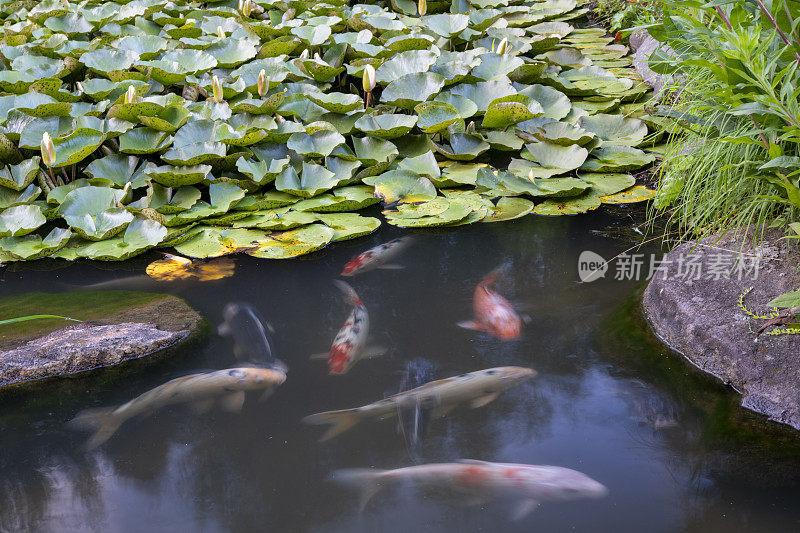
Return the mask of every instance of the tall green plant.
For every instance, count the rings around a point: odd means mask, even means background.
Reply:
[[[797,26],[800,21],[800,1],[718,0],[707,3],[688,0],[663,4],[663,22],[648,29],[655,38],[669,45],[673,53],[658,50],[651,58],[651,68],[657,72],[672,74],[679,80],[676,109],[696,119],[687,128],[688,136],[681,140],[673,140],[673,155],[686,153],[666,166],[657,206],[675,205],[684,229],[703,234],[747,221],[763,226],[773,218],[787,213],[793,218],[800,207],[800,158],[798,152],[800,137],[800,43]],[[670,178],[670,173],[680,173],[680,178]]]

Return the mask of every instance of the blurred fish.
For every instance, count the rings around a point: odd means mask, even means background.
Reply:
[[[311,359],[328,359],[330,374],[341,375],[347,373],[358,360],[381,355],[387,351],[381,347],[366,347],[369,330],[369,317],[365,306],[351,286],[342,280],[334,280],[334,284],[344,293],[349,303],[353,308],[345,323],[337,334],[328,353],[311,355]]]
[[[638,379],[633,379],[626,382],[626,386],[618,392],[634,414],[632,417],[639,425],[648,426],[656,430],[660,430],[678,427],[678,409],[674,402],[652,386]]]
[[[308,416],[303,419],[304,423],[315,425],[328,424],[332,426],[320,440],[325,441],[348,430],[363,420],[370,419],[384,419],[397,415],[398,410],[412,409],[420,403],[426,409],[431,409],[433,416],[443,416],[462,403],[469,402],[471,407],[475,408],[483,406],[495,399],[504,391],[525,381],[536,375],[535,371],[529,368],[517,367],[497,367],[430,382],[414,389],[399,393],[368,405],[357,408],[324,412]]]
[[[503,268],[498,268],[487,275],[476,287],[473,299],[474,320],[457,323],[460,327],[484,332],[504,341],[517,339],[521,336],[522,320],[509,301],[489,288],[497,282]]]
[[[405,267],[387,262],[394,259],[414,241],[414,237],[402,237],[377,246],[360,254],[348,262],[345,266],[341,274],[343,276],[352,276],[366,272],[375,269],[401,269]]]
[[[407,447],[412,454],[416,454],[427,431],[433,409],[433,407],[424,403],[421,396],[410,406],[398,406],[398,428],[404,437]],[[404,372],[399,391],[401,393],[417,388],[433,380],[434,374],[434,368],[431,363],[423,359],[415,359],[408,363]]]
[[[467,504],[478,505],[499,500],[511,500],[518,503],[511,519],[518,520],[530,513],[543,501],[565,501],[589,498],[600,498],[608,495],[608,488],[580,472],[563,467],[500,463],[471,460],[464,460],[458,463],[425,464],[390,470],[366,469],[345,469],[334,472],[331,480],[361,490],[360,504],[362,509],[377,492],[384,487],[399,484],[408,481],[419,487],[427,487],[452,491],[463,496]]]
[[[219,326],[218,331],[220,335],[233,337],[234,345],[234,355],[241,360],[247,360],[266,365],[286,371],[285,365],[276,359],[269,332],[271,328],[256,308],[248,303],[236,302],[227,304],[223,311],[224,322]]]
[[[88,450],[107,442],[124,422],[138,415],[146,415],[166,406],[190,402],[198,412],[206,412],[216,401],[223,409],[233,412],[239,412],[245,399],[245,392],[254,391],[265,391],[261,398],[265,399],[280,385],[286,380],[286,374],[280,370],[251,367],[241,367],[189,375],[171,380],[145,393],[118,407],[88,409],[79,413],[70,423],[74,428],[95,431],[85,446]]]

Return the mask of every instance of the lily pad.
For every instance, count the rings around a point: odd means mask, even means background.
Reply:
[[[614,194],[603,196],[601,198],[602,203],[613,204],[622,204],[635,203],[650,200],[656,196],[656,191],[649,189],[645,186],[639,185]]]
[[[392,114],[374,115],[365,115],[358,119],[354,125],[356,129],[373,136],[385,139],[394,139],[408,133],[417,124],[417,117],[408,115]]]
[[[357,238],[371,233],[378,229],[380,225],[380,220],[372,217],[365,217],[355,213],[329,213],[317,215],[318,220],[323,224],[334,230],[334,234],[331,240],[333,242]]]
[[[45,223],[46,219],[40,207],[35,205],[20,205],[5,209],[0,215],[0,237],[18,237],[26,235],[32,232]]]
[[[374,186],[376,196],[382,198],[384,202],[391,203],[395,202],[408,203],[427,201],[437,196],[436,188],[429,179],[419,176],[415,173],[402,170],[397,170],[384,173],[379,176],[365,179],[364,183]]]
[[[267,240],[254,250],[247,251],[248,255],[259,258],[272,259],[288,259],[309,253],[321,249],[331,242],[335,234],[334,229],[321,224],[310,224],[300,228],[280,233],[271,234]]]

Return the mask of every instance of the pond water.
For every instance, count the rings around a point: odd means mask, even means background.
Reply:
[[[301,260],[278,262],[236,257],[236,275],[225,280],[187,285],[146,282],[138,288],[180,295],[217,326],[226,301],[251,301],[273,325],[276,354],[289,366],[288,379],[266,403],[249,397],[240,415],[214,411],[201,416],[179,406],[125,423],[107,444],[86,453],[81,448],[87,436],[64,425],[81,409],[120,404],[178,375],[237,365],[229,339],[213,334],[163,360],[131,370],[47,384],[39,391],[3,397],[0,415],[0,531],[410,531],[800,531],[800,439],[737,408],[736,397],[694,371],[653,339],[639,312],[636,291],[642,282],[614,280],[614,272],[593,283],[578,283],[578,255],[588,249],[610,259],[640,239],[629,227],[644,216],[638,209],[621,209],[578,217],[530,217],[504,224],[482,224],[422,235],[399,259],[406,269],[371,271],[350,280],[368,309],[374,341],[390,349],[385,356],[360,361],[345,376],[330,376],[325,363],[308,359],[311,354],[326,351],[349,311],[332,282],[351,256],[404,233],[389,227],[362,239],[339,244]],[[452,494],[417,490],[408,486],[380,491],[360,513],[357,493],[326,480],[333,470],[354,467],[395,468],[414,464],[456,461],[465,458],[502,462],[556,465],[578,470],[609,487],[606,498],[544,504],[520,521],[511,521],[511,508],[503,502],[466,506]],[[397,391],[406,362],[417,357],[431,363],[437,379],[495,366],[516,365],[534,368],[539,375],[481,408],[461,407],[432,423],[419,451],[412,457],[394,421],[366,422],[327,442],[318,442],[324,429],[299,422],[310,413],[365,405]],[[152,256],[126,264],[26,265],[5,270],[0,286],[2,296],[37,290],[59,292],[101,282],[110,282],[141,273]],[[471,317],[473,289],[484,275],[501,264],[509,265],[497,289],[531,318],[519,341],[505,342],[455,326]]]

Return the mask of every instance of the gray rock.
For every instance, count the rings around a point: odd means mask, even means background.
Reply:
[[[198,330],[204,322],[201,316],[180,299],[167,295],[148,304],[127,309],[98,321],[75,324],[32,339],[17,340],[0,346],[0,387],[41,379],[68,375],[108,366],[151,355],[185,340]]]
[[[646,30],[639,30],[631,35],[629,39],[630,48],[634,50],[632,61],[632,65],[642,78],[644,82],[653,87],[655,93],[653,98],[657,101],[661,99],[664,88],[671,86],[673,83],[672,77],[667,75],[658,74],[651,70],[649,66],[649,59],[655,50],[660,49],[671,55],[675,55],[674,51],[667,45],[655,40]]]
[[[663,271],[654,276],[645,291],[643,301],[644,313],[657,335],[667,344],[705,372],[715,376],[741,393],[743,407],[766,415],[771,419],[800,429],[800,335],[761,336],[756,339],[756,331],[763,321],[750,319],[738,306],[738,300],[744,291],[753,288],[744,298],[745,306],[758,314],[767,314],[765,304],[781,293],[796,290],[800,284],[800,276],[794,266],[798,264],[798,247],[780,238],[782,233],[767,233],[765,241],[754,248],[749,237],[729,235],[680,245],[666,255]],[[742,266],[726,274],[724,266],[743,258]],[[699,279],[691,279],[685,275],[690,270],[699,273]]]

